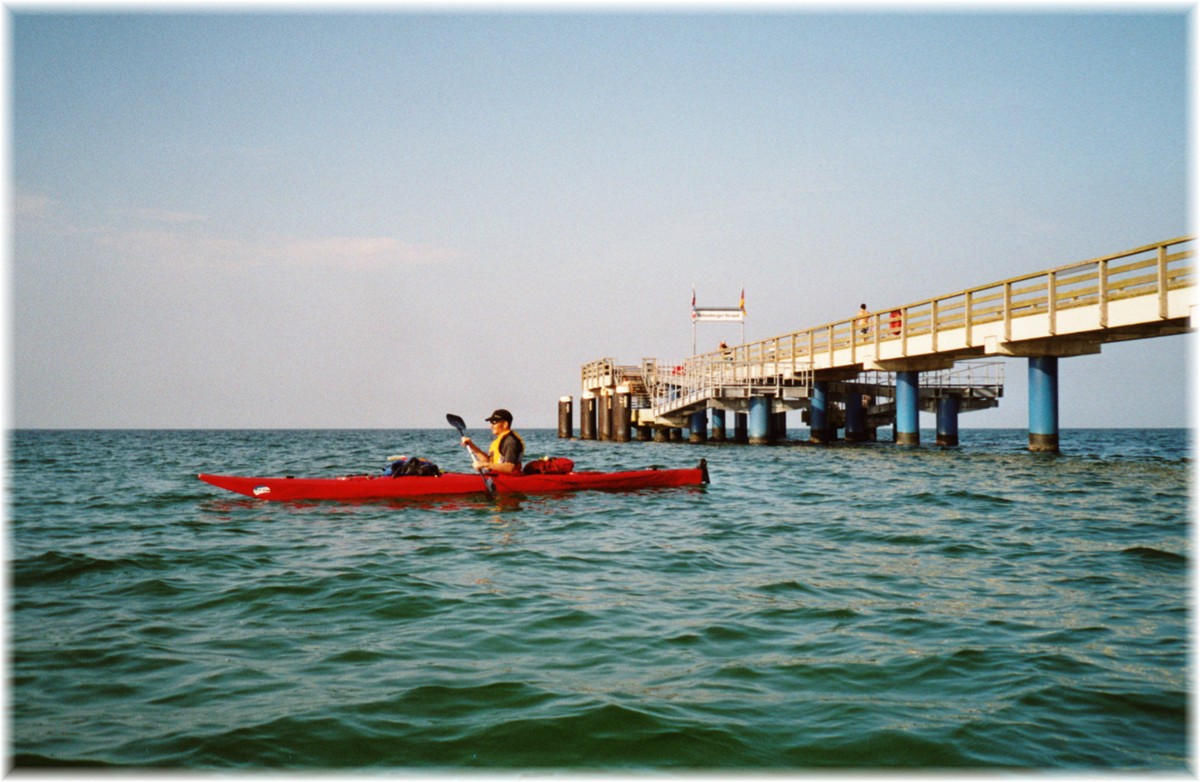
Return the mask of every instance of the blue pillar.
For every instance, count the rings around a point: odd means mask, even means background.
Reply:
[[[707,439],[707,409],[701,409],[691,414],[689,421],[690,434],[688,439],[690,443],[704,443]]]
[[[721,442],[726,440],[726,411],[718,408],[713,408],[711,425],[710,438],[715,441]]]
[[[1029,437],[1029,450],[1037,452],[1059,452],[1058,395],[1058,358],[1051,356],[1047,357],[1029,357],[1028,362]]]
[[[827,443],[832,439],[829,428],[828,381],[815,380],[810,395],[810,442],[819,443]]]
[[[937,416],[937,425],[936,444],[944,446],[955,446],[959,445],[958,430],[958,417],[960,409],[960,398],[956,396],[949,396],[938,399]]]
[[[754,444],[766,444],[770,442],[771,420],[771,398],[760,396],[752,396],[749,401],[748,425],[749,443]]]
[[[919,445],[919,371],[901,371],[896,373],[896,443],[902,445]]]
[[[845,395],[845,441],[850,442],[861,442],[866,440],[865,422],[866,417],[862,394],[855,389]]]

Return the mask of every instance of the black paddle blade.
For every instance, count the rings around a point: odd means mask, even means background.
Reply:
[[[446,414],[446,420],[450,425],[459,431],[460,435],[466,437],[466,425],[464,419],[457,415],[453,414]]]

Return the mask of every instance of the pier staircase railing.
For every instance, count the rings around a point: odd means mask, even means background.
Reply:
[[[709,399],[747,398],[762,394],[782,395],[785,388],[811,387],[812,369],[808,364],[797,361],[794,353],[786,355],[779,351],[745,352],[738,358],[732,349],[718,354],[694,356],[677,363],[664,364],[655,359],[644,359],[641,370],[646,392],[645,405],[656,415],[666,415],[672,412],[697,406]]]

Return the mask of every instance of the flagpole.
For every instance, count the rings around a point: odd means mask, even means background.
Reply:
[[[696,324],[697,320],[696,315],[696,298],[695,283],[692,290],[692,302],[691,300],[692,311],[691,320],[692,318],[693,331],[692,350],[691,355],[695,357],[696,353],[697,338],[696,335]]]
[[[739,301],[739,307],[741,311],[741,319],[740,323],[741,333],[741,341],[744,346],[745,342],[745,318],[746,314],[745,307],[745,288],[743,284]]]

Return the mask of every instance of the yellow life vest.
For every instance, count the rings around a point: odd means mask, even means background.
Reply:
[[[489,447],[488,454],[489,461],[493,463],[498,463],[502,461],[500,450],[501,444],[505,437],[512,435],[517,439],[521,446],[521,456],[523,456],[525,449],[525,445],[522,437],[514,431],[510,429],[495,438]],[[518,457],[517,464],[520,464],[521,457]]]

